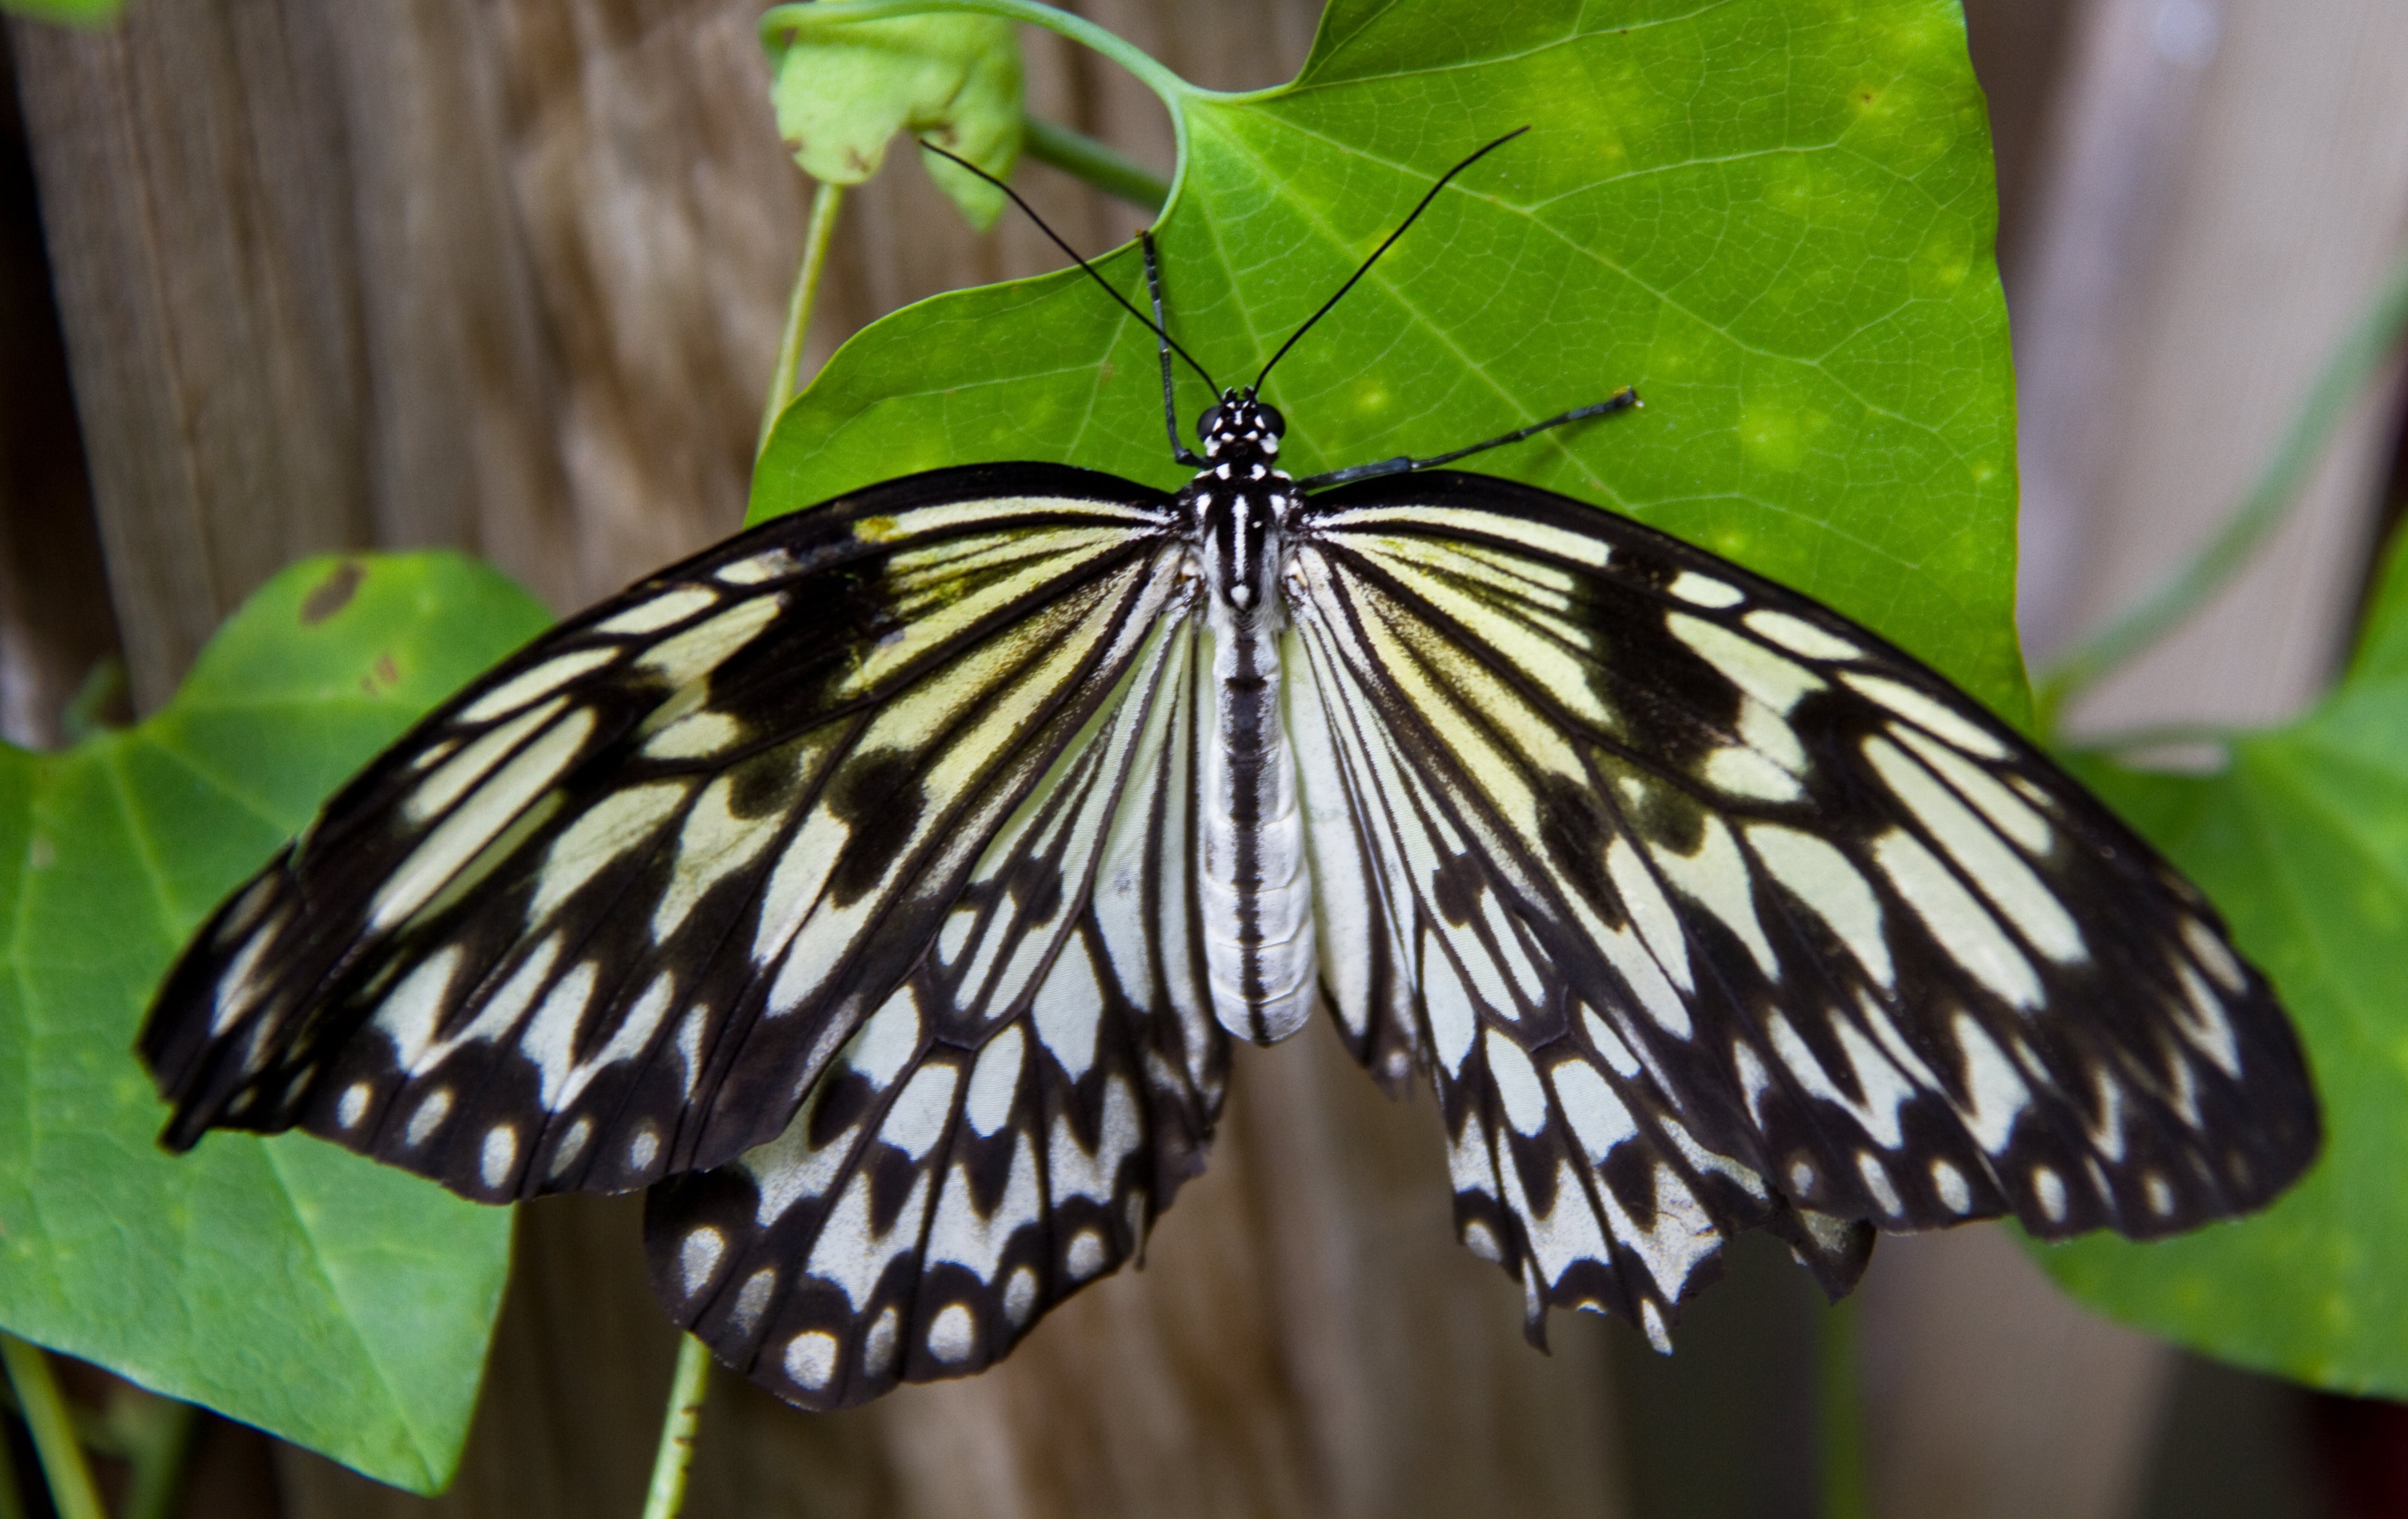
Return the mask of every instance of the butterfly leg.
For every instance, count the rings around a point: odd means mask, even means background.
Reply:
[[[1504,435],[1439,455],[1421,458],[1402,456],[1353,466],[1309,477],[1297,482],[1298,490],[1314,491],[1352,480],[1410,472],[1434,467],[1479,452],[1518,441],[1560,425],[1638,408],[1641,405],[1633,388],[1626,387],[1606,400],[1538,422]]]

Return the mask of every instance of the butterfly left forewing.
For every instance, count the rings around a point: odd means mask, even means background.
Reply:
[[[222,910],[162,988],[143,1044],[179,1111],[168,1137],[187,1144],[211,1123],[275,1130],[296,1123],[482,1197],[639,1184],[678,1167],[725,1160],[782,1129],[809,1080],[921,953],[979,848],[1115,691],[1177,584],[1154,496],[1108,476],[1030,466],[972,468],[897,481],[759,528],[640,585],[546,637],[423,723],[337,796],[308,835]]]
[[[1635,1128],[1641,1170],[1669,1166],[1700,1203],[1704,1229],[1758,1221],[1791,1236],[1835,1286],[1861,1251],[1842,1219],[1912,1229],[2009,1211],[2050,1238],[2105,1224],[2145,1237],[2257,1206],[2297,1173],[2315,1149],[2315,1114],[2295,1040],[2261,981],[2233,955],[2207,906],[2072,781],[1922,666],[1811,601],[1596,509],[1477,476],[1374,481],[1321,495],[1289,583],[1316,678],[1363,711],[1345,784],[1388,798],[1365,814],[1424,916],[1416,982],[1440,1083],[1476,1089],[1450,1117],[1532,1141],[1572,1124],[1560,1082],[1517,1130],[1506,1094],[1565,1056],[1585,1060]],[[1545,1209],[1520,1158],[1485,1196],[1543,1234]],[[1574,1016],[1532,992],[1568,986],[1584,1001]],[[1560,1042],[1595,1016],[1598,1037]]]

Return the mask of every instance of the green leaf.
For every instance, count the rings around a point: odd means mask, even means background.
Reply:
[[[189,1156],[170,1157],[154,1141],[167,1112],[131,1048],[151,992],[185,939],[225,894],[263,864],[348,774],[467,679],[545,625],[543,610],[503,577],[455,554],[315,559],[286,570],[251,597],[208,645],[178,695],[148,722],[53,754],[0,747],[0,1326],[310,1447],[395,1485],[432,1492],[447,1482],[459,1455],[508,1266],[509,1216],[310,1138],[214,1135]]]
[[[1284,459],[1297,474],[1408,452],[1437,453],[1637,385],[1647,408],[1480,456],[1471,466],[1629,513],[1823,598],[1923,655],[2014,721],[2028,709],[2012,620],[2014,474],[2008,332],[1991,250],[1996,208],[1985,117],[1955,0],[1742,0],[1667,13],[1628,0],[1455,0],[1412,6],[1338,0],[1297,82],[1253,95],[1219,95],[1158,81],[1184,144],[1176,188],[1159,227],[1173,333],[1226,384],[1243,383],[1398,222],[1448,165],[1515,126],[1534,129],[1469,170],[1278,368],[1265,392],[1291,423]],[[891,316],[850,342],[779,423],[754,479],[755,521],[919,468],[1015,458],[1074,462],[1173,488],[1152,337],[1076,271],[939,297]],[[1100,261],[1105,276],[1142,306],[1140,258],[1128,247]],[[1210,398],[1182,369],[1182,426]]]
[[[896,133],[926,136],[1000,179],[1008,179],[1019,151],[1023,129],[1023,70],[1018,40],[1012,22],[984,17],[945,16],[865,22],[772,41],[773,99],[781,136],[795,148],[796,163],[816,179],[838,184],[860,184],[877,173]],[[1001,192],[953,165],[931,159],[928,171],[968,220],[982,232],[991,226],[1007,202]]]
[[[2314,712],[2286,727],[2235,742],[2228,768],[2209,778],[2151,775],[2090,761],[2083,774],[2226,910],[2239,946],[2269,974],[2302,1035],[2324,1104],[2326,1153],[2305,1180],[2263,1214],[2147,1247],[2100,1236],[2038,1253],[2066,1289],[2100,1311],[2230,1361],[2348,1392],[2408,1397],[2408,1191],[2400,1175],[2408,1148],[2408,1013],[2399,996],[2408,924],[2408,553],[2394,551],[2358,658],[2343,681]]]

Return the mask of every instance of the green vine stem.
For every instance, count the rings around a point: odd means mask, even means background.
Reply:
[[[179,1502],[198,1412],[194,1405],[128,1385],[121,1385],[112,1397],[107,1421],[116,1431],[122,1455],[132,1467],[132,1479],[122,1519],[171,1519]]]
[[[2217,534],[2150,595],[2063,654],[2036,684],[2036,714],[2042,734],[2053,734],[2058,714],[2072,701],[2181,624],[2228,582],[2283,520],[2304,480],[2319,460],[2334,428],[2369,380],[2382,367],[2408,326],[2408,255],[2401,258],[2382,290],[2331,358],[2257,482]]]
[[[844,197],[843,186],[821,181],[815,189],[800,262],[760,429],[756,452],[766,449],[779,416],[799,391],[798,374],[805,334],[826,262],[834,230]]]
[[[1023,150],[1030,158],[1065,171],[1109,194],[1157,215],[1169,195],[1169,184],[1141,165],[1100,142],[1066,126],[1032,116],[1024,117]]]
[[[708,1392],[711,1355],[703,1342],[690,1334],[682,1335],[642,1519],[677,1519],[683,1502],[699,1414]]]
[[[53,1506],[61,1519],[107,1519],[77,1438],[72,1416],[61,1394],[45,1353],[37,1346],[0,1331],[0,1356],[22,1410],[42,1468]]]
[[[1817,1407],[1819,1473],[1819,1513],[1822,1519],[1869,1519],[1870,1509],[1867,1483],[1858,1354],[1859,1297],[1852,1295],[1829,1305],[1819,1325]]]

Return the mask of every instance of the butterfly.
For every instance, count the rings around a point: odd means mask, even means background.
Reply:
[[[216,910],[162,985],[139,1044],[173,1110],[163,1142],[188,1149],[210,1127],[309,1131],[486,1201],[644,1188],[651,1273],[670,1315],[772,1392],[818,1410],[991,1365],[1062,1299],[1128,1260],[1208,1151],[1236,1038],[1272,1044],[1326,1008],[1353,1055],[1391,1090],[1426,1081],[1445,1126],[1460,1238],[1520,1283],[1534,1341],[1556,1306],[1621,1315],[1667,1350],[1673,1314],[1737,1230],[1771,1231],[1837,1296],[1862,1273],[1875,1235],[2009,1214],[2046,1240],[2101,1226],[2149,1239],[2262,1206],[2312,1161],[2320,1120],[2295,1033],[2204,898],[2046,756],[1922,663],[1813,600],[1625,517],[1529,486],[1436,466],[1550,428],[1635,410],[1630,391],[1470,448],[1292,480],[1277,464],[1285,421],[1259,394],[1302,326],[1246,388],[1215,386],[1191,451],[1176,428],[1173,352],[1151,236],[1145,265],[1158,335],[1172,451],[1197,472],[1176,494],[1052,463],[970,465],[884,481],[752,528],[558,625],[435,711],[340,790],[304,834]],[[1447,170],[1326,312],[1442,189],[1503,138]]]

